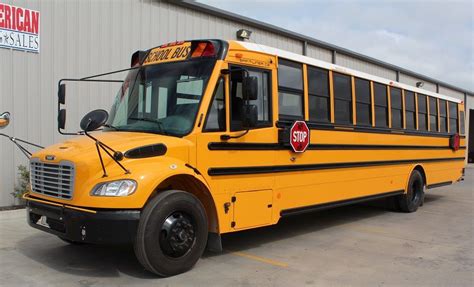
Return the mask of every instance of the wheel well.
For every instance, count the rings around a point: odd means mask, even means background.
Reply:
[[[420,172],[422,176],[424,184],[426,185],[427,184],[427,180],[425,172],[422,166],[421,165],[417,165],[413,170],[416,170]]]
[[[208,226],[209,232],[219,233],[218,230],[218,221],[217,214],[214,201],[209,191],[205,185],[194,177],[190,175],[176,175],[169,178],[163,181],[155,190],[148,200],[148,201],[162,191],[169,190],[179,190],[191,193],[197,197],[203,205],[205,209],[208,220]]]

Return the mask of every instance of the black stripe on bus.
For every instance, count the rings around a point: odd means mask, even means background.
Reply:
[[[465,157],[454,157],[450,158],[441,158],[419,159],[400,160],[382,161],[358,162],[332,163],[313,164],[291,165],[261,166],[239,167],[227,167],[209,168],[207,173],[211,176],[236,175],[251,174],[274,173],[285,172],[304,171],[317,170],[332,169],[347,168],[366,167],[375,166],[394,165],[416,163],[438,162],[451,161],[456,161],[465,160]]]
[[[443,182],[432,184],[427,186],[427,189],[430,189],[444,186],[451,185],[452,183],[452,181],[445,181],[447,182]]]
[[[320,204],[308,206],[289,209],[283,210],[279,213],[282,217],[301,214],[311,212],[320,211],[333,208],[345,206],[369,201],[393,196],[402,194],[405,192],[402,190],[398,190],[396,191],[388,192],[380,194],[373,195],[361,197],[345,200],[339,201]]]
[[[308,126],[311,130],[330,130],[350,132],[360,132],[369,133],[388,134],[399,135],[416,136],[439,137],[445,138],[449,138],[454,134],[437,132],[423,131],[412,130],[402,129],[404,130],[375,127],[347,125],[336,125],[328,123],[318,123],[307,121],[306,122]],[[276,127],[281,128],[290,128],[294,121],[280,120],[276,122]],[[460,135],[460,138],[465,138],[465,135]]]
[[[352,144],[310,144],[307,149],[310,150],[400,150],[423,149],[427,150],[442,149],[451,150],[450,147],[445,145],[441,146],[417,145],[374,145]],[[290,150],[291,148],[289,144],[268,143],[236,143],[214,142],[208,144],[208,150]],[[463,145],[460,149],[467,149]]]

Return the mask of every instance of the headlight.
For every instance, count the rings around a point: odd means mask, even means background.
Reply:
[[[96,196],[116,196],[114,197],[123,196],[127,196],[132,194],[135,192],[137,184],[134,180],[116,180],[118,181],[107,182],[99,184],[92,190],[91,195]]]

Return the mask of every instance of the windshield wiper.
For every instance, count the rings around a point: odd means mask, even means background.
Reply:
[[[143,118],[133,117],[129,117],[128,119],[139,121],[149,122],[157,124],[158,128],[159,128],[159,132],[163,134],[168,135],[168,134],[163,127],[163,123],[161,121],[153,119],[147,118],[141,117]]]

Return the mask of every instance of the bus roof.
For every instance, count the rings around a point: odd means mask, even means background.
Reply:
[[[395,87],[438,98],[458,103],[462,103],[462,100],[426,90],[402,83],[355,70],[349,68],[326,62],[317,59],[302,55],[279,49],[259,44],[239,41],[231,41],[242,46],[248,50],[269,54],[282,58],[314,66],[323,68],[334,71],[352,75],[353,76],[365,79]]]

